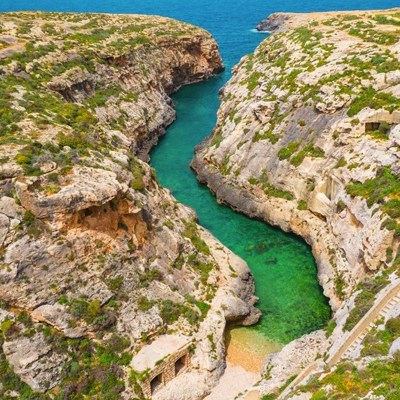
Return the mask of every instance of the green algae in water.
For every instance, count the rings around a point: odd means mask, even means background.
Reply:
[[[250,251],[238,243],[233,244],[231,249],[247,261],[255,277],[256,285],[256,294],[260,299],[258,306],[264,315],[259,324],[254,328],[264,333],[270,338],[282,343],[286,343],[304,334],[323,327],[330,316],[330,311],[317,280],[317,269],[309,247],[300,239],[275,230],[265,230],[263,242],[258,241],[254,250]],[[262,244],[267,249],[261,253],[256,249]],[[252,245],[251,241],[247,246]]]
[[[202,83],[182,88],[173,98],[176,104],[177,120],[168,130],[165,136],[151,154],[151,164],[156,170],[160,183],[171,190],[173,195],[181,202],[194,208],[198,214],[201,225],[208,229],[225,245],[247,262],[254,276],[256,284],[256,294],[260,299],[257,305],[263,314],[261,321],[251,328],[275,341],[286,343],[305,334],[325,326],[330,317],[330,310],[327,300],[323,295],[317,279],[317,269],[310,248],[302,239],[236,213],[229,208],[218,204],[208,188],[198,183],[195,174],[188,168],[193,155],[193,148],[211,132],[215,124],[215,117],[218,106],[218,90],[224,83],[228,77],[226,73],[218,77]]]

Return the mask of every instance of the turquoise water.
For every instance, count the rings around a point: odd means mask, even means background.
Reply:
[[[325,325],[330,315],[330,310],[317,281],[316,266],[309,247],[301,239],[235,213],[228,208],[217,204],[207,188],[198,184],[195,175],[189,168],[194,146],[210,133],[215,123],[218,106],[218,89],[230,78],[230,68],[244,55],[253,51],[266,34],[251,31],[260,20],[275,11],[291,11],[300,12],[357,9],[389,8],[398,6],[397,0],[372,1],[326,0],[319,1],[291,0],[269,2],[261,0],[185,0],[103,0],[100,4],[99,0],[0,0],[0,11],[31,10],[58,11],[91,11],[119,13],[138,13],[163,15],[190,22],[208,29],[218,41],[227,70],[220,76],[203,83],[183,88],[173,96],[176,103],[177,120],[168,130],[167,134],[151,154],[152,165],[156,168],[160,182],[171,190],[175,197],[196,210],[201,224],[207,228],[228,247],[247,261],[255,277],[256,283],[256,293],[260,298],[258,306],[263,312],[263,319],[254,329],[272,339],[284,343]]]
[[[230,208],[219,205],[206,187],[197,183],[194,173],[187,167],[193,155],[193,149],[212,129],[215,122],[214,115],[218,105],[217,97],[213,95],[220,88],[222,77],[203,83],[186,87],[173,96],[178,116],[177,120],[168,130],[166,135],[151,153],[151,163],[156,168],[160,183],[171,189],[174,196],[183,203],[191,206],[198,212],[200,223],[205,227],[234,252],[246,260],[256,279],[256,293],[260,300],[258,304],[264,315],[256,329],[265,333],[269,338],[283,342],[287,341],[324,326],[330,315],[330,310],[318,284],[316,276],[316,267],[310,249],[304,241],[258,221],[255,221],[234,212]],[[210,116],[210,108],[214,113]]]
[[[234,212],[230,208],[219,205],[206,187],[197,183],[194,173],[187,167],[193,155],[193,149],[212,129],[215,122],[214,116],[218,105],[217,97],[213,95],[220,88],[222,77],[203,83],[186,87],[173,96],[178,116],[177,120],[168,130],[166,135],[151,153],[151,163],[156,169],[160,182],[165,186],[171,189],[174,196],[183,203],[191,206],[198,212],[200,223],[205,227],[234,252],[246,260],[255,277],[257,295],[260,299],[258,306],[265,315],[255,329],[264,332],[269,338],[282,342],[286,342],[325,325],[330,315],[330,310],[318,284],[316,266],[309,247],[303,240]],[[210,109],[215,113],[210,115]]]

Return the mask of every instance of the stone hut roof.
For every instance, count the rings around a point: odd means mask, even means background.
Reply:
[[[188,346],[191,342],[186,337],[174,335],[164,335],[159,337],[149,345],[144,346],[133,358],[131,362],[131,367],[138,372],[142,372],[148,369],[152,370],[156,366],[158,361],[162,360]]]
[[[391,113],[389,111],[385,110],[372,110],[374,111],[369,111],[365,118],[365,123],[382,122],[387,122],[390,124],[399,124],[400,122],[400,111],[396,111],[396,110]]]

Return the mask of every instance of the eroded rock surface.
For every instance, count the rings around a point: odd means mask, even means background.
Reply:
[[[206,183],[220,201],[245,214],[302,236],[311,246],[318,265],[318,278],[333,309],[337,327],[332,334],[333,341],[353,328],[378,297],[379,291],[397,277],[393,273],[399,266],[400,204],[399,161],[400,104],[399,93],[400,77],[399,10],[361,12],[296,14],[277,13],[260,24],[258,29],[272,31],[272,35],[261,43],[254,54],[244,57],[234,69],[234,75],[221,91],[221,105],[215,130],[197,149],[192,164],[200,181]],[[281,354],[270,358],[271,376],[266,371],[261,393],[278,393],[278,387],[303,368],[308,361],[297,355],[292,347],[307,340],[303,338],[283,350]],[[315,345],[304,343],[304,352],[315,356]],[[331,343],[326,338],[318,351],[320,358]],[[288,368],[280,357],[293,361]],[[311,398],[309,394],[294,398]],[[329,394],[340,389],[330,388]]]
[[[192,392],[186,399],[200,397],[208,392],[224,369],[224,332],[226,321],[254,323],[259,315],[254,306],[254,283],[247,265],[196,224],[196,213],[177,202],[168,191],[158,185],[155,172],[144,161],[150,148],[176,116],[168,95],[183,85],[211,77],[223,69],[217,45],[209,33],[193,26],[165,18],[130,15],[35,13],[0,13],[0,125],[1,131],[0,166],[0,322],[1,351],[0,397],[36,392],[36,398],[130,398],[142,397],[138,378],[129,366],[130,359],[145,343],[166,332],[177,332],[193,341],[191,384]],[[182,388],[176,386],[163,396],[174,400]]]
[[[287,231],[292,231],[302,236],[311,244],[318,263],[320,280],[334,310],[338,308],[344,296],[349,294],[365,274],[391,264],[391,259],[387,260],[386,250],[397,253],[396,222],[398,216],[395,211],[387,213],[390,204],[397,208],[399,162],[398,143],[400,113],[396,111],[398,100],[393,93],[400,81],[383,79],[396,76],[399,60],[397,36],[391,34],[394,25],[378,23],[379,14],[333,16],[329,14],[289,15],[283,18],[291,29],[273,35],[262,43],[253,55],[245,57],[235,69],[235,74],[221,93],[222,104],[218,114],[218,122],[213,134],[198,149],[192,164],[201,181],[207,182],[218,198],[250,216],[260,218]],[[369,35],[387,35],[380,39],[362,40],[356,26],[371,25]],[[370,181],[370,186],[387,186],[387,194],[382,191],[374,196],[366,186]],[[343,19],[349,23],[340,29]]]

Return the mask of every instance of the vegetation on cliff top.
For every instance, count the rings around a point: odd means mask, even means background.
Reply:
[[[186,222],[183,218],[189,216],[158,186],[155,172],[137,156],[148,140],[173,119],[173,112],[166,96],[181,84],[211,75],[223,66],[211,34],[194,26],[162,17],[123,15],[22,12],[0,14],[0,200],[13,203],[16,209],[12,226],[7,215],[7,242],[0,245],[0,285],[7,302],[0,304],[0,398],[10,398],[12,389],[23,399],[120,399],[124,390],[127,396],[141,395],[141,389],[128,379],[131,355],[155,336],[178,331],[191,336],[210,309],[217,287],[214,277],[218,267],[195,221]],[[104,203],[90,204],[97,193],[81,209],[75,205],[84,199],[83,191],[92,189],[84,176],[88,173],[111,186]],[[22,373],[5,349],[8,344],[18,347],[27,338],[37,359]],[[20,258],[25,267],[15,273],[5,256],[11,245],[26,240],[20,249],[32,246],[42,249],[39,262],[35,254]],[[39,305],[57,307],[63,321],[60,328],[50,316],[45,323],[31,320],[19,307],[37,311]],[[44,200],[44,211],[50,211],[55,197],[62,215],[39,216],[37,204]],[[28,205],[15,187],[19,184],[28,186]],[[126,330],[118,326],[129,313],[135,323]],[[70,198],[62,194],[75,187],[71,210],[66,205]],[[201,73],[195,70],[200,62],[209,62]],[[164,230],[162,244],[153,239]],[[38,355],[44,345],[49,347],[47,353]],[[19,287],[16,294],[4,287]],[[40,394],[21,381],[21,377],[37,390]],[[50,382],[42,382],[46,372]],[[79,330],[76,336],[67,334]]]
[[[118,143],[110,141],[103,128],[118,130],[127,133],[133,126],[127,127],[129,105],[137,103],[139,87],[131,87],[116,77],[123,71],[124,58],[128,54],[135,59],[134,68],[145,77],[149,72],[150,58],[155,68],[162,54],[160,47],[164,41],[169,41],[171,46],[182,36],[199,34],[200,30],[196,27],[165,18],[136,16],[89,14],[39,13],[0,13],[0,23],[4,47],[0,52],[0,144],[8,146],[0,150],[1,163],[12,162],[12,157],[28,176],[43,174],[37,161],[42,158],[53,159],[59,162],[61,167],[70,165],[71,161],[88,157],[92,151],[109,151]],[[95,109],[108,106],[118,107],[113,117],[100,121]],[[110,64],[116,76],[106,81],[93,78]],[[66,146],[74,150],[74,156],[61,161],[58,152]],[[57,134],[49,135],[51,125]],[[47,136],[48,142],[43,141],[44,132]],[[144,55],[149,59],[145,62]]]
[[[376,177],[371,177],[369,161],[361,149],[362,141],[374,141],[387,147],[387,154],[395,152],[397,147],[394,131],[398,117],[394,116],[391,123],[391,114],[400,108],[398,92],[400,61],[395,51],[399,40],[398,29],[400,18],[397,12],[345,14],[332,17],[321,14],[314,16],[302,26],[294,23],[295,27],[272,35],[261,43],[257,50],[242,61],[228,85],[224,88],[221,114],[207,150],[208,165],[213,165],[231,182],[248,190],[248,185],[261,187],[267,196],[302,202],[302,211],[305,204],[312,204],[311,198],[316,187],[310,177],[307,181],[307,192],[296,196],[299,187],[292,189],[290,182],[298,178],[306,180],[306,169],[326,169],[334,161],[339,176],[348,169],[350,178],[346,178],[346,192],[352,196],[365,198],[374,215],[379,209],[383,214],[381,228],[393,231],[395,238],[400,236],[399,176],[394,172],[396,167],[385,161],[385,166],[374,170]],[[374,115],[378,110],[376,128],[367,130],[368,115]],[[337,279],[338,296],[342,298],[346,283]],[[302,166],[307,157],[310,161],[297,175],[294,170]],[[280,174],[281,169],[289,171],[290,179]],[[335,158],[335,152],[342,155],[348,150],[347,156]],[[256,170],[254,159],[262,163]],[[323,136],[331,131],[332,138]],[[261,159],[260,154],[265,154],[265,163]],[[334,122],[338,123],[335,129],[331,126]],[[356,152],[354,146],[360,147]],[[277,158],[280,162],[273,162]]]
[[[400,15],[397,10],[301,15],[279,13],[270,17],[271,26],[282,22],[281,29],[263,41],[254,53],[242,59],[229,83],[222,90],[222,102],[216,127],[205,147],[198,150],[196,159],[203,178],[208,172],[220,174],[219,179],[209,179],[208,184],[227,204],[231,201],[236,208],[297,233],[313,244],[314,254],[318,254],[320,279],[333,304],[339,308],[338,317],[327,330],[336,340],[352,329],[373,306],[380,291],[400,276],[400,187],[399,183],[400,81],[399,35]],[[318,373],[296,392],[307,392],[312,400],[343,399],[376,396],[392,399],[398,399],[399,353],[389,349],[399,337],[398,316],[376,326],[362,343],[361,356],[345,363],[331,369],[327,365],[321,377]],[[271,388],[281,378],[283,368],[278,357],[270,361],[271,370],[265,375],[266,387]],[[264,396],[263,400],[276,399],[287,384]],[[226,186],[231,192],[239,191],[246,200],[240,200],[219,188]],[[321,359],[335,348],[321,350]],[[295,353],[292,348],[287,350],[289,360]]]
[[[241,66],[246,70],[248,74],[235,74],[231,82],[247,87],[247,96],[241,92],[237,94],[225,91],[224,102],[230,104],[224,125],[229,126],[227,119],[235,122],[236,130],[243,130],[243,138],[238,146],[242,147],[250,138],[254,142],[269,140],[276,150],[280,160],[290,159],[291,164],[296,167],[300,166],[306,157],[324,158],[324,151],[314,144],[320,133],[311,128],[312,122],[295,118],[295,110],[302,106],[315,108],[317,112],[333,112],[345,109],[349,117],[356,116],[363,108],[382,109],[392,112],[400,106],[400,100],[388,90],[384,91],[378,90],[373,84],[380,73],[382,78],[400,69],[400,62],[390,46],[398,42],[397,26],[400,21],[398,14],[388,12],[387,15],[340,15],[336,18],[318,19],[306,25],[284,32],[275,34],[261,43],[256,52],[246,58]],[[253,138],[247,132],[252,131],[247,124],[242,109],[244,102],[253,101],[255,89],[258,89],[256,100],[273,104],[273,109],[264,116],[265,120]],[[291,124],[297,121],[298,125],[297,129],[304,132],[302,141],[285,142],[285,131],[295,129]],[[346,37],[355,38],[363,42],[360,51],[356,51],[356,42],[344,56],[341,52],[341,42],[345,41]],[[218,147],[225,137],[224,130],[217,126],[210,145]],[[379,140],[387,138],[387,132],[370,136]],[[226,171],[229,166],[229,161],[225,166],[221,162],[219,168]],[[395,84],[388,82],[388,87]],[[266,74],[266,70],[274,72]]]

